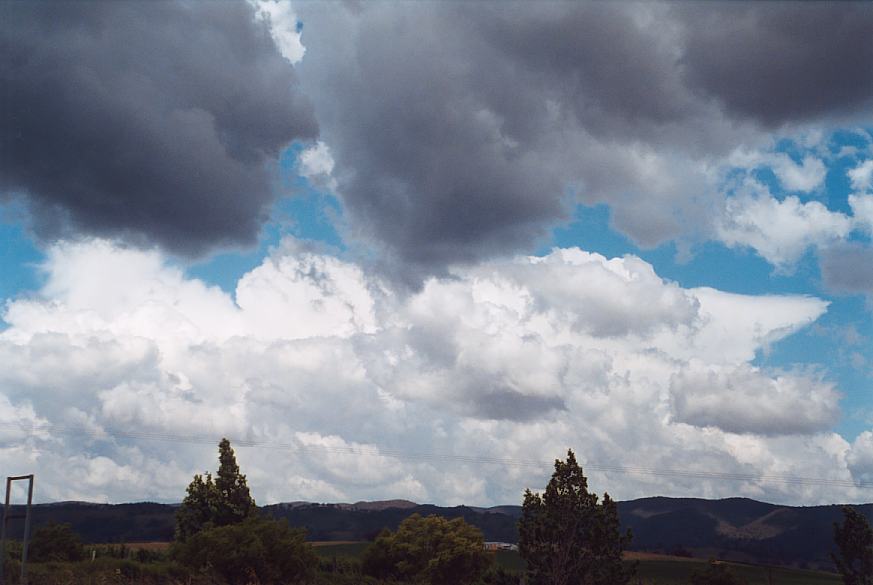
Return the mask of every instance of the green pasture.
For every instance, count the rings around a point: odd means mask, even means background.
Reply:
[[[814,585],[839,585],[843,582],[837,575],[822,572],[783,568],[772,568],[750,565],[729,563],[732,572],[747,581],[749,585]],[[692,573],[705,567],[706,560],[687,561],[646,560],[639,561],[637,575],[644,583],[654,585],[688,585]]]
[[[836,574],[785,568],[772,568],[743,564],[729,563],[731,570],[752,585],[839,585],[843,582]],[[643,585],[687,585],[693,572],[704,568],[706,561],[701,559],[687,560],[646,560],[638,561],[637,575]],[[351,559],[359,557],[370,543],[364,542],[338,544],[322,543],[315,547],[317,554],[324,558]],[[496,551],[496,561],[499,566],[512,571],[523,571],[524,562],[516,551]]]

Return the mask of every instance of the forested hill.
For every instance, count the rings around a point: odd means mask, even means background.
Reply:
[[[716,557],[753,562],[815,567],[830,567],[829,555],[832,545],[833,523],[841,519],[840,506],[795,507],[781,506],[738,498],[718,500],[658,498],[619,502],[619,511],[623,525],[634,532],[632,550],[693,554],[698,557]],[[460,517],[482,529],[486,540],[512,542],[517,540],[516,522],[521,510],[519,506],[503,506],[492,508],[444,507],[395,500],[387,502],[362,502],[355,504],[317,504],[298,502],[265,506],[262,511],[273,516],[287,518],[292,525],[306,526],[310,540],[370,540],[384,527],[393,529],[406,517],[413,513]],[[50,521],[70,523],[86,542],[135,542],[172,540],[176,505],[142,503],[117,505],[64,502],[34,506],[34,525],[38,526]],[[21,532],[21,520],[10,522],[13,536]],[[858,507],[873,521],[873,504]]]

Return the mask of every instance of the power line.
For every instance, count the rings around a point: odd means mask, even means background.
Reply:
[[[274,442],[229,437],[232,443],[238,447],[268,449],[301,453],[330,453],[346,455],[369,455],[416,461],[443,462],[496,465],[507,467],[542,469],[550,467],[553,463],[540,460],[496,457],[491,456],[429,452],[414,452],[368,446],[348,447]],[[789,485],[858,488],[873,488],[873,482],[858,482],[848,479],[772,474],[754,474],[685,469],[635,466],[608,464],[589,461],[581,463],[585,469],[607,473],[693,479],[707,479],[731,481],[784,483]],[[183,435],[160,432],[107,428],[100,431],[81,427],[56,425],[36,426],[0,422],[0,427],[13,428],[37,438],[37,432],[42,431],[58,434],[88,437],[97,440],[104,440],[108,437],[136,440],[153,440],[204,445],[215,445],[218,440],[215,436],[199,435]]]

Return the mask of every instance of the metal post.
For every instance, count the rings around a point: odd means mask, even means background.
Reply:
[[[2,524],[0,527],[0,585],[4,585],[5,581],[5,568],[6,534],[8,521],[15,517],[21,517],[10,515],[10,502],[12,482],[19,480],[28,480],[28,494],[24,517],[25,520],[22,547],[21,570],[21,584],[26,585],[27,581],[26,567],[27,555],[30,533],[32,500],[33,496],[34,478],[34,474],[22,476],[8,476],[6,482],[6,490],[3,513]]]
[[[21,577],[20,581],[21,585],[27,585],[27,575],[26,571],[27,565],[27,556],[30,538],[31,520],[31,511],[33,495],[34,479],[34,474],[27,476],[29,481],[27,501],[22,548],[21,573]]]
[[[7,524],[12,478],[7,476],[4,508],[3,511],[2,528],[0,528],[0,555],[3,555],[0,558],[0,585],[5,585],[5,571],[6,549],[6,526]]]

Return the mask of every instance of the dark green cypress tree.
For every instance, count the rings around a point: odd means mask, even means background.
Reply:
[[[234,524],[251,516],[256,508],[255,502],[250,493],[245,475],[241,474],[232,448],[228,439],[223,438],[219,444],[219,468],[214,482],[218,497],[216,509],[215,524],[219,526]]]
[[[521,555],[527,562],[527,583],[534,585],[622,585],[628,584],[635,571],[633,567],[623,566],[621,559],[622,549],[631,540],[630,532],[621,535],[616,505],[606,494],[602,505],[598,503],[598,496],[588,491],[587,479],[570,449],[566,461],[556,460],[554,473],[543,495],[526,490],[524,498],[522,516],[519,525],[519,548]]]

